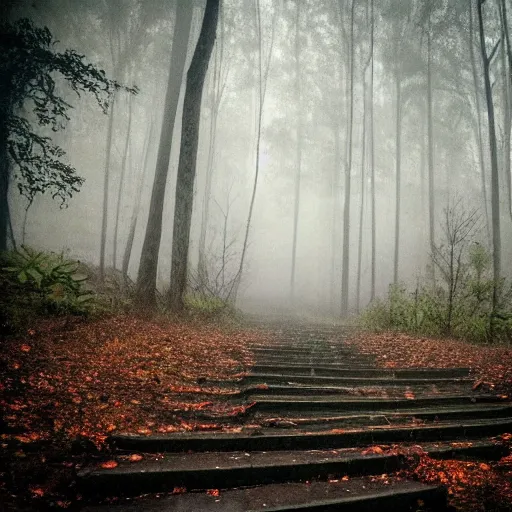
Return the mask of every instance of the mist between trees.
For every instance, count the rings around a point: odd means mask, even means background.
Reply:
[[[47,26],[56,43],[49,46],[56,52],[74,49],[110,79],[104,104],[82,88],[77,95],[66,76],[52,71],[55,93],[72,106],[65,129],[54,132],[32,110],[33,97],[16,103],[16,114],[67,153],[57,156],[76,169],[76,183],[63,209],[44,180],[34,193],[20,195],[30,184],[30,171],[19,173],[20,163],[5,151],[9,127],[2,125],[2,210],[4,247],[22,243],[48,250],[67,249],[75,257],[97,266],[101,278],[116,272],[131,286],[140,307],[160,305],[178,311],[188,302],[214,300],[252,310],[293,310],[328,316],[345,316],[362,311],[376,297],[368,323],[418,330],[421,322],[431,333],[460,334],[460,319],[469,314],[478,319],[479,339],[508,331],[512,213],[510,160],[512,57],[509,29],[511,5],[507,0],[433,0],[242,0],[206,1],[121,0],[97,1],[49,0],[34,3],[11,0],[2,10],[10,25],[25,17],[37,27]]]

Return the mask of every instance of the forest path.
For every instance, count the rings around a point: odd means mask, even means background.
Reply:
[[[215,432],[145,436],[126,434],[113,436],[111,441],[117,452],[119,465],[111,469],[86,468],[79,475],[79,485],[84,495],[99,498],[122,496],[120,503],[85,507],[88,512],[107,510],[130,511],[227,511],[368,510],[377,507],[383,510],[446,510],[446,488],[424,484],[407,478],[407,469],[417,465],[425,454],[440,459],[497,460],[505,454],[505,448],[490,437],[512,431],[512,405],[499,397],[473,390],[468,368],[378,368],[371,357],[356,352],[345,343],[349,330],[337,326],[274,323],[265,327],[272,332],[271,341],[252,345],[256,363],[239,384],[241,392],[232,400],[247,407],[243,416],[234,418],[202,417],[203,421],[233,421],[230,432]],[[143,460],[134,464],[128,459],[132,453],[144,454]],[[130,498],[149,494],[144,498]]]

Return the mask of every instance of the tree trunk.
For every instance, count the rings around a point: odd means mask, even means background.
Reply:
[[[361,156],[361,196],[359,220],[358,249],[356,296],[356,309],[359,314],[360,308],[361,284],[362,257],[363,239],[363,226],[364,216],[365,198],[366,188],[365,186],[366,180],[365,172],[366,156],[366,84],[365,75],[366,67],[364,69],[362,78],[363,82],[363,113],[362,120],[363,124],[362,129]]]
[[[351,9],[350,51],[350,80],[348,130],[348,138],[347,149],[348,153],[347,158],[345,174],[344,208],[343,227],[343,249],[342,272],[341,301],[341,313],[342,317],[347,316],[348,312],[349,276],[350,225],[350,216],[351,182],[352,153],[353,131],[354,87],[354,20],[355,0],[352,0]]]
[[[132,252],[138,216],[140,209],[144,179],[148,166],[149,155],[150,153],[149,149],[152,139],[153,141],[154,122],[152,121],[147,131],[143,152],[143,161],[141,162],[140,177],[137,183],[136,198],[132,213],[129,230],[122,263],[122,273],[126,280],[128,276],[128,270]]]
[[[300,2],[296,2],[296,21],[295,44],[295,69],[296,91],[296,115],[297,129],[296,152],[295,194],[294,197],[294,216],[293,231],[292,254],[290,284],[290,298],[293,304],[295,298],[295,285],[296,263],[296,257],[300,203],[301,181],[302,139],[302,123],[301,100],[301,89],[300,58],[300,40],[299,36],[300,20]]]
[[[431,37],[431,25],[429,20],[427,30],[427,106],[428,160],[428,184],[429,206],[429,242],[431,254],[433,253],[435,244],[435,208],[434,158],[433,114],[432,76],[432,60]]]
[[[334,315],[335,295],[336,269],[336,251],[338,239],[337,235],[339,208],[339,174],[341,157],[340,152],[340,131],[339,120],[335,118],[332,125],[333,132],[334,152],[334,164],[331,182],[332,208],[331,237],[331,268],[330,273],[331,277],[330,288],[330,303],[332,312]]]
[[[489,247],[492,245],[492,239],[490,227],[488,207],[487,188],[485,170],[485,166],[483,140],[482,130],[481,109],[476,59],[474,49],[474,33],[473,22],[472,1],[469,4],[469,32],[470,56],[471,60],[474,90],[475,95],[476,117],[475,136],[479,160],[480,175],[481,179],[482,198],[485,215],[486,230],[488,239]]]
[[[187,0],[179,0],[177,4],[176,15],[171,54],[171,59],[159,145],[148,218],[139,266],[136,291],[137,302],[144,308],[153,309],[156,305],[156,285],[158,260],[161,240],[163,211],[174,127],[186,58],[193,10],[193,4]]]
[[[375,297],[376,277],[376,201],[375,178],[375,163],[374,140],[374,51],[374,0],[371,0],[371,22],[370,41],[371,61],[370,78],[369,123],[370,164],[371,212],[372,219],[371,224],[371,285],[370,300],[373,301]]]
[[[503,35],[506,45],[506,52],[508,63],[507,83],[508,93],[508,103],[507,107],[508,115],[508,122],[506,130],[506,136],[508,139],[508,148],[509,150],[507,154],[508,161],[507,165],[508,173],[505,178],[508,185],[507,189],[508,195],[508,206],[509,214],[512,215],[512,177],[510,161],[510,143],[512,124],[510,109],[512,101],[512,50],[508,24],[506,0],[501,0],[501,11]]]
[[[113,242],[113,268],[117,269],[117,259],[118,237],[122,196],[125,179],[127,166],[132,124],[132,95],[129,95],[128,100],[128,123],[126,133],[125,144],[121,166],[121,173],[118,188],[114,233]]]
[[[259,153],[260,155],[261,130],[264,102],[266,91],[266,86],[273,50],[275,27],[275,16],[272,25],[272,32],[270,45],[264,69],[263,67],[263,56],[262,33],[261,20],[260,1],[256,0],[256,21],[259,47],[258,56],[259,84],[259,95],[258,110],[256,118],[256,137],[255,160],[255,174],[247,221],[245,229],[245,233],[239,267],[237,272],[233,280],[231,288],[227,296],[227,300],[236,302],[236,298],[243,273],[245,260],[248,244],[250,230],[259,176],[260,164]]]
[[[5,251],[8,247],[8,233],[10,220],[10,216],[8,199],[9,177],[9,164],[7,152],[7,131],[4,123],[5,117],[0,118],[0,251]]]
[[[187,270],[190,230],[193,205],[194,182],[195,178],[202,95],[205,78],[215,40],[220,0],[207,0],[202,26],[197,45],[187,75],[186,87],[183,110],[180,155],[177,176],[172,247],[171,278],[169,297],[169,306],[171,310],[177,312],[182,310],[184,305],[183,301],[187,282]]]
[[[396,286],[398,283],[399,257],[400,235],[401,194],[401,78],[400,71],[397,69],[395,76],[396,104],[396,131],[395,154],[396,173],[395,208],[395,236],[394,259],[394,270],[393,281]]]
[[[106,155],[104,175],[103,194],[102,223],[101,227],[100,250],[99,274],[100,280],[104,280],[105,267],[106,243],[108,220],[109,187],[110,177],[110,171],[112,147],[115,101],[115,95],[111,101],[108,124],[107,131]]]
[[[503,123],[504,138],[503,145],[503,167],[502,174],[507,196],[507,213],[512,216],[512,198],[511,175],[511,163],[510,159],[511,143],[511,114],[510,109],[511,105],[510,98],[510,74],[512,71],[508,66],[508,62],[506,56],[506,45],[508,29],[507,21],[505,18],[506,8],[502,8],[499,4],[501,23],[501,40],[502,40],[500,52],[501,62],[503,114],[504,118]]]
[[[486,47],[482,11],[482,0],[477,2],[479,26],[481,55],[483,64],[484,79],[488,119],[488,124],[491,164],[491,211],[493,242],[493,275],[494,281],[493,292],[492,309],[493,317],[496,312],[498,301],[498,290],[501,274],[501,245],[499,181],[498,158],[493,98],[490,74],[490,62],[492,54],[488,57]],[[491,337],[493,333],[493,323],[491,318]]]
[[[206,180],[203,198],[202,216],[198,248],[198,266],[199,272],[205,271],[205,253],[206,239],[210,209],[211,191],[214,171],[217,124],[220,106],[225,85],[225,81],[226,77],[222,77],[224,49],[224,18],[221,4],[219,14],[220,30],[217,37],[215,57],[215,66],[213,74],[211,117],[209,145],[206,174]]]

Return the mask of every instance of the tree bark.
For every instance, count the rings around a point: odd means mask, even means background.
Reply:
[[[507,42],[508,26],[507,21],[505,17],[506,9],[503,4],[497,4],[500,12],[501,30],[501,45],[500,52],[501,62],[502,84],[503,118],[503,129],[504,133],[503,150],[503,169],[502,173],[506,191],[507,199],[507,213],[512,216],[512,198],[511,175],[511,162],[510,158],[511,144],[511,128],[512,124],[510,106],[510,74],[512,71],[508,66],[506,40]]]
[[[4,124],[5,117],[0,118],[0,251],[5,251],[8,247],[8,235],[10,216],[8,199],[9,177],[9,164],[7,152],[7,138],[8,136],[6,128]]]
[[[184,297],[187,281],[187,269],[190,231],[193,203],[194,182],[195,178],[202,95],[205,78],[215,40],[220,0],[207,0],[202,26],[197,45],[187,75],[183,112],[180,154],[177,177],[175,201],[171,270],[171,283],[168,300],[171,311],[177,312],[182,310],[184,306]]]
[[[125,279],[128,277],[128,270],[132,252],[137,222],[140,209],[144,179],[148,165],[148,161],[150,152],[149,149],[153,139],[154,123],[153,120],[148,128],[144,144],[143,155],[143,161],[141,162],[140,177],[137,182],[137,186],[135,204],[133,208],[128,235],[122,262],[122,273]]]
[[[301,100],[301,84],[300,61],[300,39],[299,35],[300,21],[300,0],[296,4],[296,21],[295,44],[295,69],[296,91],[296,120],[297,124],[296,157],[295,187],[294,202],[294,215],[293,230],[292,253],[290,285],[290,298],[293,304],[295,297],[296,261],[297,244],[299,220],[301,181],[302,141],[302,123]]]
[[[365,208],[366,178],[365,172],[366,156],[366,82],[365,78],[366,66],[364,69],[362,78],[363,82],[363,102],[362,131],[361,154],[361,196],[359,218],[358,251],[356,297],[356,309],[359,314],[360,308],[362,261],[363,237],[364,206]]]
[[[488,239],[489,247],[492,245],[492,237],[490,229],[488,206],[487,188],[485,170],[485,166],[483,140],[482,129],[481,109],[476,59],[474,49],[474,34],[473,19],[472,2],[469,2],[469,33],[470,55],[472,67],[473,82],[475,97],[476,117],[475,136],[479,160],[480,176],[481,180],[482,198],[485,215],[486,230]]]
[[[374,0],[371,0],[371,9],[370,13],[371,17],[370,46],[371,52],[370,86],[369,123],[370,164],[371,212],[372,219],[371,223],[371,283],[370,300],[373,301],[375,297],[376,279],[376,200],[375,177],[375,162],[374,139],[374,27],[375,23],[374,18]]]
[[[348,130],[347,155],[345,174],[344,206],[343,227],[343,249],[342,272],[341,301],[341,317],[347,316],[349,303],[348,299],[349,289],[349,278],[350,224],[351,177],[352,157],[353,127],[354,92],[354,20],[355,0],[352,0],[351,9],[350,50],[350,80]]]
[[[109,188],[110,182],[110,171],[113,133],[115,101],[115,95],[111,102],[107,130],[106,155],[104,174],[103,195],[102,222],[101,227],[100,250],[99,276],[101,281],[104,279],[105,269],[106,244],[108,221]]]
[[[177,4],[176,15],[171,54],[171,61],[159,144],[153,185],[148,217],[137,278],[136,297],[138,303],[142,308],[152,309],[156,306],[157,268],[161,240],[163,212],[171,151],[173,133],[186,59],[193,9],[193,4],[188,0],[178,0]],[[182,152],[184,147],[182,138]]]
[[[483,21],[482,9],[483,1],[479,0],[477,4],[478,10],[479,29],[481,54],[483,65],[488,121],[489,142],[490,146],[491,166],[491,212],[493,243],[493,276],[494,280],[492,304],[492,313],[494,317],[498,304],[498,291],[501,275],[501,242],[499,181],[498,158],[493,98],[490,74],[490,58],[487,54]],[[493,323],[491,318],[491,335],[492,337]]]
[[[243,273],[245,260],[248,244],[253,212],[258,184],[260,165],[260,159],[261,127],[262,123],[264,102],[266,93],[266,85],[272,56],[275,30],[275,15],[273,20],[270,46],[268,52],[267,59],[264,66],[263,61],[262,28],[261,23],[260,1],[256,0],[256,21],[259,45],[258,58],[259,82],[259,96],[258,109],[256,119],[256,137],[255,160],[255,173],[251,198],[247,220],[245,228],[245,233],[239,267],[237,272],[232,282],[232,285],[226,299],[236,303],[236,298]]]
[[[132,94],[128,98],[128,123],[126,133],[125,144],[121,166],[121,173],[118,188],[114,233],[113,242],[113,269],[117,268],[117,259],[118,238],[120,218],[122,195],[125,180],[127,164],[128,164],[128,158],[130,142],[132,122]]]
[[[393,281],[396,286],[398,284],[399,258],[400,234],[401,197],[401,75],[399,70],[396,70],[395,75],[396,105],[396,128],[395,151],[396,186],[395,195],[395,236],[394,259],[394,268]],[[401,63],[397,63],[398,67]]]
[[[211,192],[215,163],[215,157],[217,124],[218,116],[226,81],[226,76],[223,77],[224,45],[224,18],[221,4],[219,14],[220,30],[217,37],[215,57],[215,66],[213,74],[210,133],[205,186],[203,197],[202,215],[200,233],[198,248],[198,267],[199,273],[205,271],[205,253],[206,239],[210,210]]]
[[[431,37],[431,24],[429,19],[427,30],[427,124],[428,146],[428,185],[429,207],[429,241],[431,253],[433,253],[435,244],[435,193],[434,189],[435,185],[434,178],[434,145],[433,122],[433,105],[432,82],[432,60]]]

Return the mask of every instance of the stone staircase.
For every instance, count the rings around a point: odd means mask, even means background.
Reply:
[[[251,404],[243,418],[214,418],[218,420],[237,422],[236,433],[216,432],[142,436],[129,434],[112,436],[111,443],[120,457],[120,464],[112,469],[85,468],[79,474],[79,485],[84,495],[96,501],[116,495],[123,497],[118,504],[86,506],[88,512],[108,510],[129,511],[271,511],[392,510],[396,511],[447,510],[446,489],[389,476],[412,462],[407,451],[379,448],[399,444],[404,447],[418,445],[432,457],[443,458],[497,459],[504,455],[504,449],[489,438],[512,430],[512,404],[495,396],[473,391],[468,368],[434,369],[377,369],[370,357],[355,353],[345,345],[339,329],[316,326],[274,327],[273,345],[256,344],[252,347],[257,361],[251,372],[239,383],[240,393],[231,399],[237,404]],[[135,464],[122,459],[131,453],[144,453],[144,460]],[[234,386],[233,381],[214,384]]]

